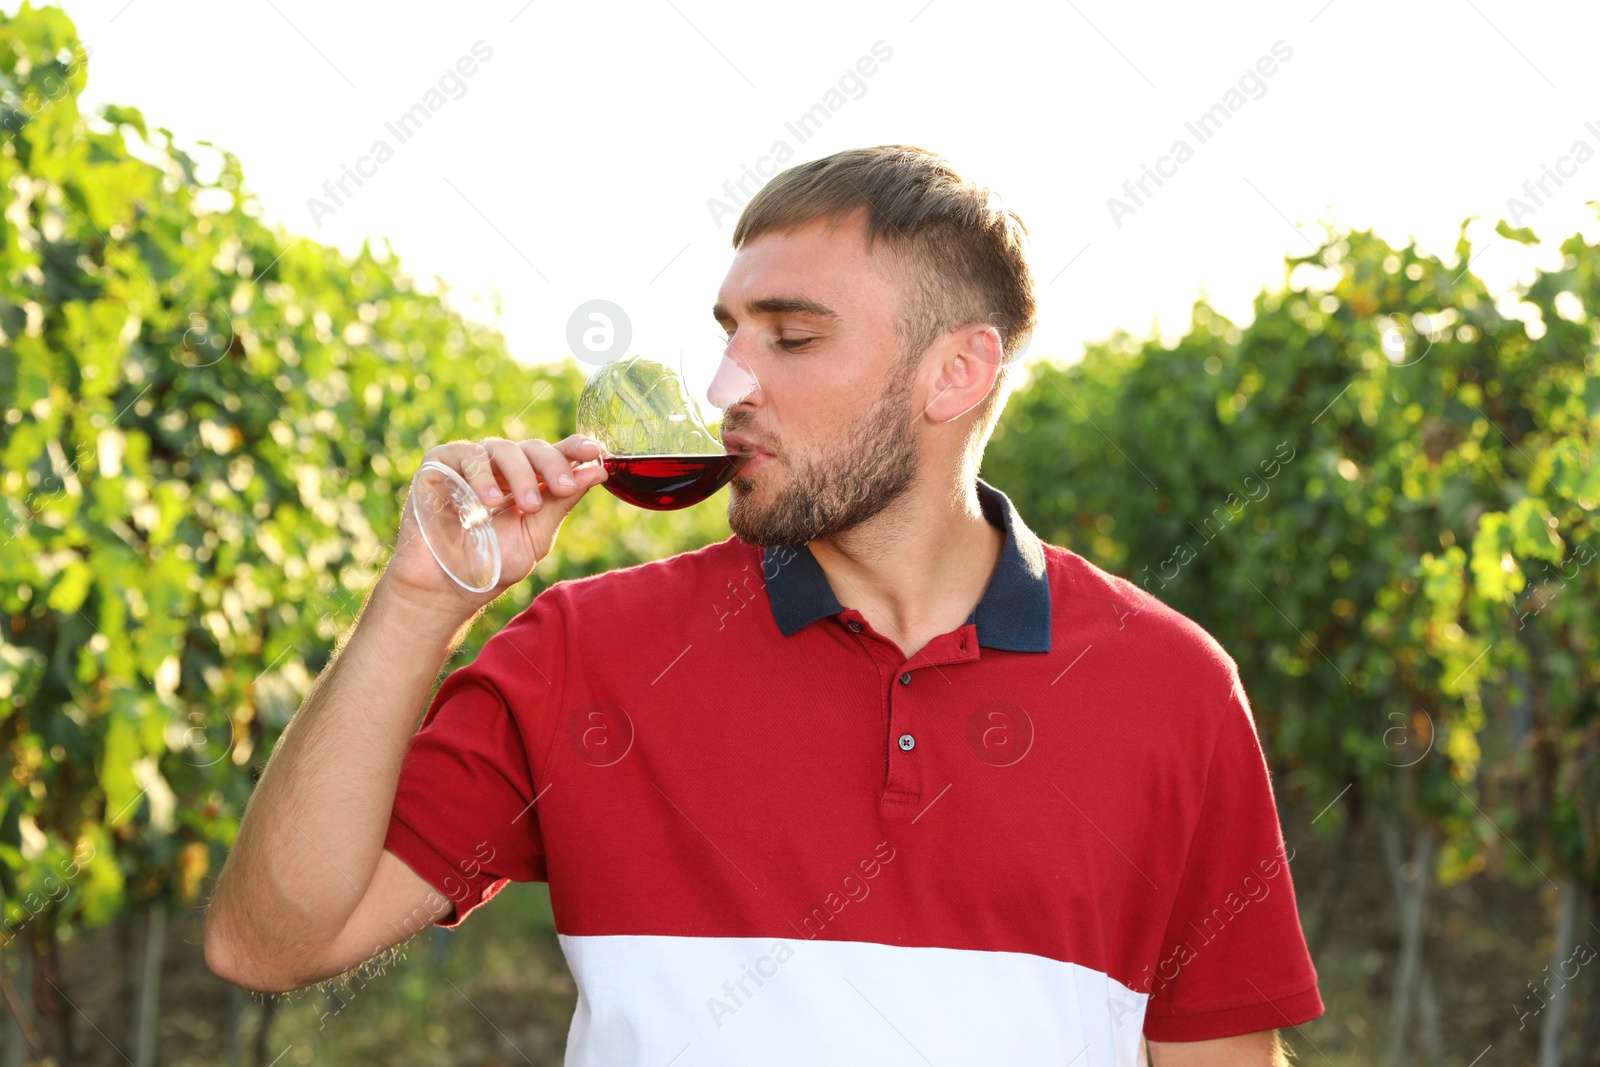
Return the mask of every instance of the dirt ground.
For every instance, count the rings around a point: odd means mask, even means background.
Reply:
[[[262,1067],[318,1064],[517,1065],[559,1065],[576,996],[550,921],[547,889],[536,884],[511,886],[459,930],[411,941],[404,959],[339,1000],[316,988],[276,999],[251,998],[211,976],[203,962],[198,911],[172,922],[162,984],[161,1063],[181,1067],[237,1062]],[[1549,959],[1554,890],[1544,881],[1524,887],[1489,874],[1433,893],[1427,922],[1426,961],[1438,998],[1444,1064],[1477,1067],[1521,1067],[1535,1062],[1538,1038],[1534,1023],[1519,1030],[1518,1007],[1531,1005],[1527,982],[1538,982]],[[1350,848],[1343,885],[1325,938],[1317,938],[1312,911],[1335,865],[1335,842],[1312,834],[1309,816],[1285,812],[1285,838],[1295,850],[1292,868],[1308,934],[1322,945],[1315,958],[1327,1014],[1285,1035],[1298,1063],[1351,1067],[1382,1062],[1399,928],[1375,826],[1367,825]],[[64,990],[76,1006],[74,1063],[104,1067],[132,1062],[132,1039],[118,993],[123,951],[111,928],[69,946],[63,956]],[[1575,1039],[1595,1001],[1596,967],[1578,978],[1572,1028]],[[236,1016],[242,1053],[236,1062],[230,1058],[229,1037]],[[44,1034],[53,1039],[56,1027],[47,1019]]]

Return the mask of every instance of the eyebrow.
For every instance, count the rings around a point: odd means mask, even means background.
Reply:
[[[820,318],[837,320],[839,316],[835,310],[819,302],[799,297],[770,297],[752,301],[746,304],[746,310],[752,314],[773,314],[798,313]],[[719,301],[712,307],[712,313],[717,322],[721,323],[733,320],[733,316],[725,305]]]

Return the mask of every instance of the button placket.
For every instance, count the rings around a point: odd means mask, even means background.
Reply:
[[[928,763],[939,764],[939,752],[920,747],[921,711],[926,706],[930,723],[939,717],[942,709],[933,703],[945,701],[945,688],[939,681],[951,682],[946,675],[946,666],[970,663],[981,658],[974,624],[968,623],[964,629],[935,638],[910,658],[891,662],[892,649],[886,641],[879,645],[876,660],[880,667],[885,711],[883,743],[885,774],[883,801],[885,813],[910,819],[923,809],[943,782],[927,792],[929,774],[940,773]],[[912,679],[920,669],[922,677],[913,694]]]
[[[888,767],[887,793],[897,798],[901,804],[912,804],[921,793],[922,781],[919,753],[915,752],[917,723],[913,713],[912,672],[903,661],[888,678],[888,718],[884,740]]]
[[[912,734],[908,732],[901,732],[898,737],[896,742],[900,750],[904,752],[911,752],[915,745],[915,740]],[[899,682],[902,687],[909,687],[913,677],[911,671],[905,671],[899,677]]]

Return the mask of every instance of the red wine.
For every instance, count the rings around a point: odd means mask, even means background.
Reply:
[[[604,462],[608,473],[604,486],[614,495],[628,503],[649,510],[675,510],[688,507],[707,499],[733,478],[749,459],[747,454],[720,455],[616,455],[607,457]]]

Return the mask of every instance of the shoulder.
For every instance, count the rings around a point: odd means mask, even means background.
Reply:
[[[1044,542],[1057,633],[1062,626],[1083,627],[1106,636],[1124,656],[1127,671],[1148,671],[1169,684],[1176,684],[1189,691],[1214,689],[1220,703],[1239,682],[1237,663],[1216,638],[1200,624],[1128,580],[1111,573],[1069,549]]]
[[[657,560],[556,582],[539,593],[513,623],[518,623],[531,614],[559,614],[569,621],[586,616],[602,617],[619,622],[650,617],[669,623],[682,611],[700,610],[726,592],[727,583],[750,581],[757,590],[761,585],[762,551],[731,536],[725,540]]]
[[[610,602],[644,596],[660,596],[695,588],[717,579],[729,580],[747,567],[752,573],[760,574],[762,551],[731,536],[725,540],[663,558],[561,582],[565,594],[573,603]]]
[[[729,597],[728,584],[761,590],[762,549],[730,539],[657,560],[580,577],[558,580],[537,593],[531,602],[484,642],[473,661],[474,670],[512,687],[533,674],[559,686],[574,671],[617,670],[629,657],[617,657],[617,651],[654,654],[674,643],[696,617],[715,618],[717,599]]]

